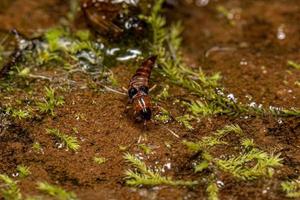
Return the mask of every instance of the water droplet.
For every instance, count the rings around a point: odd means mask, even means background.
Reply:
[[[237,101],[235,97],[234,98],[234,94],[229,94],[228,93],[227,98],[236,103]]]
[[[242,66],[248,65],[248,61],[247,63],[246,59],[243,58],[240,62],[240,65],[244,65]]]
[[[196,3],[196,6],[202,7],[208,5],[209,1],[210,0],[196,0],[195,5]]]
[[[286,39],[286,34],[284,30],[285,26],[284,25],[280,25],[277,30],[277,37],[279,40],[283,40]]]
[[[114,48],[110,49],[107,49],[106,54],[109,55],[113,55],[111,56],[115,55],[116,52],[120,51],[120,48]]]
[[[224,187],[224,182],[223,182],[219,180],[217,182],[218,187],[221,188],[219,187]]]
[[[120,56],[116,58],[116,60],[121,61],[126,61],[136,58],[137,56],[142,54],[140,50],[134,49],[130,49],[128,50],[127,50],[125,55]]]

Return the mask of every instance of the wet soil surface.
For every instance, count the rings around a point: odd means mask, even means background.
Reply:
[[[16,167],[21,164],[30,167],[31,175],[17,183],[24,196],[40,195],[35,185],[37,181],[46,181],[75,192],[80,199],[206,199],[205,182],[193,188],[162,186],[151,188],[132,188],[125,185],[124,171],[130,168],[123,158],[126,151],[142,156],[149,167],[159,166],[164,175],[184,180],[199,180],[199,176],[192,171],[191,154],[182,143],[183,139],[195,141],[228,124],[237,124],[252,138],[259,147],[268,152],[282,153],[283,165],[274,175],[272,179],[264,178],[252,181],[237,181],[229,176],[221,175],[219,181],[223,183],[220,189],[220,199],[285,199],[285,195],[280,188],[280,182],[291,178],[298,178],[300,167],[300,119],[295,117],[287,118],[261,117],[245,118],[220,116],[204,119],[196,123],[194,131],[189,131],[176,122],[166,124],[150,123],[146,130],[141,124],[135,123],[126,111],[127,97],[119,94],[107,92],[99,85],[91,87],[92,78],[85,76],[79,76],[75,78],[78,84],[69,88],[62,83],[53,86],[58,88],[60,84],[59,94],[64,96],[65,104],[55,109],[56,116],[44,115],[37,118],[22,120],[8,120],[0,113],[1,124],[6,126],[0,132],[0,174],[16,175]],[[181,3],[177,6],[165,10],[169,22],[181,20],[185,28],[183,34],[183,49],[185,61],[195,68],[199,66],[207,73],[221,72],[222,83],[228,92],[232,93],[240,101],[244,103],[256,102],[265,106],[275,106],[287,108],[295,107],[299,108],[300,87],[296,83],[300,78],[300,71],[287,66],[287,59],[300,63],[300,2],[296,0],[284,1],[285,0],[261,1],[244,0],[240,1],[232,0],[228,1],[210,1],[208,5],[198,6],[194,3]],[[17,0],[4,3],[5,9],[0,9],[0,26],[4,29],[16,28],[22,32],[29,33],[55,25],[64,15],[69,5],[64,1],[55,0],[39,1],[30,0],[26,1]],[[30,87],[26,86],[26,81],[14,84],[15,89],[11,91],[1,88],[0,100],[2,105],[16,105],[16,99],[22,102],[29,102],[43,97],[44,89],[49,83],[43,80],[30,80]],[[65,133],[76,136],[80,142],[80,149],[76,153],[60,148],[60,144],[45,132],[50,128],[56,128]],[[119,84],[117,88],[126,87],[135,67],[121,65],[111,68]],[[229,19],[223,14],[216,10],[219,5],[235,12],[233,19]],[[141,142],[152,148],[152,153],[146,156],[138,146]],[[98,165],[92,160],[96,156],[108,158],[106,163]],[[164,105],[172,112],[177,112],[172,99]],[[38,153],[31,148],[37,141],[43,147]],[[220,156],[227,148],[218,149]],[[173,131],[180,137],[175,137],[169,130]],[[45,73],[55,74],[51,69]],[[170,144],[171,148],[165,144]]]

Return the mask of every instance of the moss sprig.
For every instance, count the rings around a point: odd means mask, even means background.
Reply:
[[[72,136],[69,136],[61,132],[57,129],[46,129],[46,132],[51,135],[58,139],[61,142],[69,149],[73,151],[78,151],[78,150],[80,147],[79,143],[76,137]]]
[[[173,24],[169,27],[167,27],[165,18],[161,15],[162,9],[162,0],[155,2],[150,17],[144,17],[152,29],[153,34],[151,50],[153,54],[158,56],[159,73],[173,83],[188,90],[190,92],[200,98],[190,104],[185,104],[188,106],[188,110],[197,118],[202,116],[204,117],[218,115],[227,115],[231,116],[246,115],[263,115],[286,116],[299,116],[299,109],[280,109],[280,110],[269,108],[270,109],[260,108],[254,108],[248,105],[241,104],[229,96],[225,94],[224,90],[219,83],[221,77],[219,73],[216,73],[210,76],[206,74],[200,69],[196,72],[186,65],[183,61],[180,50],[181,42],[181,35],[182,27],[180,23]],[[290,62],[291,66],[298,66],[294,63]]]
[[[272,177],[274,173],[274,168],[282,166],[281,161],[280,154],[275,155],[271,154],[270,155],[263,151],[255,148],[251,150],[246,152],[239,156],[227,159],[216,159],[216,163],[220,169],[233,175],[233,176],[243,180],[251,180],[256,179],[260,177]],[[251,164],[250,166],[249,168],[249,164]]]
[[[71,192],[69,192],[65,190],[60,187],[53,185],[50,184],[46,182],[39,182],[37,186],[37,189],[49,195],[50,196],[55,198],[59,200],[77,200],[77,197],[75,193]]]
[[[295,180],[291,180],[285,181],[281,183],[281,188],[283,192],[285,192],[287,197],[292,198],[300,198],[300,181],[296,179]]]
[[[247,138],[243,138],[243,132],[239,126],[235,125],[228,125],[212,134],[211,136],[207,136],[203,137],[200,141],[194,142],[184,141],[184,143],[190,151],[201,154],[201,160],[195,167],[195,172],[201,172],[210,167],[213,171],[218,170],[226,172],[239,179],[246,180],[251,180],[256,179],[262,177],[272,177],[274,173],[274,169],[282,166],[282,159],[279,154],[268,153],[255,147],[254,141]],[[224,158],[214,157],[211,153],[212,148],[218,145],[227,145],[228,143],[224,141],[224,137],[229,133],[233,133],[237,136],[241,138],[240,146],[244,147],[244,151],[239,155],[228,155],[227,156],[225,152],[221,157],[226,157]]]
[[[30,169],[29,167],[22,165],[18,165],[17,168],[18,173],[20,178],[25,178],[31,174]]]
[[[141,186],[153,186],[162,185],[181,186],[192,186],[198,183],[196,181],[192,181],[174,180],[170,177],[165,177],[161,175],[157,172],[155,172],[147,167],[146,164],[136,157],[128,153],[124,155],[125,160],[132,165],[135,169],[134,171],[130,169],[125,172],[126,178],[125,176],[126,183],[127,185],[136,187]]]
[[[53,88],[49,87],[45,87],[45,93],[46,97],[42,100],[44,101],[37,102],[37,105],[39,109],[42,113],[49,113],[53,116],[55,116],[55,112],[54,111],[55,107],[60,106],[62,106],[64,103],[64,98],[61,96],[57,96],[55,95],[55,91]]]
[[[5,185],[1,187],[0,191],[2,195],[2,197],[6,200],[20,200],[22,199],[22,195],[19,188],[18,187],[16,181],[15,181],[8,176],[3,174],[0,174],[0,182],[3,182],[4,184]]]

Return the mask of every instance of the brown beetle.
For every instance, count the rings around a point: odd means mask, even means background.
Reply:
[[[149,94],[148,96],[149,90],[149,80],[151,73],[152,69],[154,66],[157,56],[152,56],[144,61],[133,76],[130,81],[128,90],[128,94],[130,102],[131,103],[133,104],[134,113],[137,119],[137,120],[146,122],[150,120],[151,118],[152,113],[151,106],[151,100]]]

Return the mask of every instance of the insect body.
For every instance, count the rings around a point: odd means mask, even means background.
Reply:
[[[133,106],[135,116],[137,117],[137,120],[146,122],[147,121],[151,119],[151,113],[152,115],[151,106],[151,100],[149,94],[148,96],[149,88],[149,80],[153,66],[154,66],[156,60],[156,56],[152,56],[144,61],[141,65],[137,70],[134,76],[131,78],[129,86],[128,93],[129,99]]]

